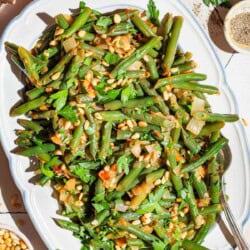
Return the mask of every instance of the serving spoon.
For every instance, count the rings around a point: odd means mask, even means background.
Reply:
[[[221,190],[222,190],[220,198],[221,204],[223,208],[225,216],[231,230],[232,234],[232,235],[239,250],[250,250],[250,248],[243,235],[238,225],[226,199],[225,192],[224,177],[226,172],[229,168],[231,164],[232,159],[232,155],[231,150],[228,144],[226,144],[218,155],[217,160],[223,164],[223,167],[221,175]]]

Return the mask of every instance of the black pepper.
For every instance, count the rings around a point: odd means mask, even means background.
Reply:
[[[242,45],[249,46],[250,46],[250,12],[247,12],[238,14],[235,17],[234,16],[230,22],[231,34],[234,41]]]

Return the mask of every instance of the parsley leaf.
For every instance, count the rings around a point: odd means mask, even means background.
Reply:
[[[83,10],[85,8],[86,4],[84,1],[80,1],[79,6],[80,10]]]
[[[90,170],[84,168],[79,165],[71,165],[70,168],[71,171],[84,182],[86,183],[90,183],[90,184],[94,182],[96,178],[96,176],[94,174],[90,172]]]
[[[68,105],[66,106],[57,113],[62,116],[66,119],[70,121],[72,123],[73,123],[77,122],[77,118],[76,113],[73,107],[74,106]]]
[[[114,64],[119,60],[119,56],[117,54],[113,53],[107,52],[104,58],[104,59],[109,65]]]
[[[121,101],[124,102],[128,101],[130,99],[134,99],[136,97],[136,93],[137,93],[133,85],[134,84],[130,84],[122,90],[121,95]]]
[[[133,161],[133,155],[132,157],[131,153],[126,153],[120,157],[119,158],[117,161],[117,166],[118,172],[120,172],[124,171],[126,175],[129,173],[129,166],[132,161]]]
[[[105,209],[109,209],[109,204],[105,201],[103,201],[99,203],[94,203],[92,204],[96,211],[98,213]]]
[[[84,61],[83,64],[86,66],[90,66],[91,62],[92,62],[92,58],[91,57],[87,57]]]
[[[148,4],[147,5],[147,16],[150,21],[154,24],[158,26],[160,25],[160,22],[159,17],[160,13],[155,4],[154,0],[149,0]]]
[[[110,101],[114,100],[120,95],[121,89],[112,89],[114,90],[110,90],[105,93],[100,93],[98,94],[98,98],[97,103],[102,104],[103,104]]]
[[[113,22],[111,18],[112,17],[105,16],[101,16],[96,23],[97,26],[100,26],[106,28],[113,23]]]
[[[54,102],[53,103],[53,107],[58,111],[62,109],[65,105],[67,100],[68,94],[68,90],[63,90],[59,91],[51,95],[48,101],[50,103]]]
[[[152,244],[154,250],[162,250],[166,249],[166,245],[168,245],[164,242],[160,241],[156,240],[158,241],[154,241]]]
[[[211,5],[218,6],[229,2],[229,0],[203,0],[203,3],[208,6],[211,4]]]

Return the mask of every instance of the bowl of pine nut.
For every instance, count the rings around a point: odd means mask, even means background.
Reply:
[[[33,248],[30,242],[25,235],[18,230],[13,227],[7,225],[1,224],[0,225],[0,250],[33,250]]]

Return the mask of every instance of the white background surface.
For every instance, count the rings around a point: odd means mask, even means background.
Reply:
[[[31,240],[36,250],[41,250],[46,249],[33,227],[23,207],[19,193],[14,184],[9,173],[7,160],[0,145],[0,223],[4,223],[16,226]],[[221,60],[226,72],[229,84],[237,99],[239,107],[239,115],[243,118],[250,124],[249,108],[250,92],[250,56],[234,53],[225,52],[217,47],[216,48],[217,52]],[[208,30],[207,23],[212,10],[214,9],[205,7],[201,2],[203,0],[187,0],[185,1],[190,8],[197,16],[204,29]],[[17,4],[14,6],[2,6],[0,9],[0,34],[8,21],[20,11],[23,7],[23,6],[29,2],[28,0],[17,0]],[[213,18],[223,18],[226,12],[224,9],[219,9],[219,12],[212,12],[216,14]],[[222,31],[218,29],[212,29],[211,33],[219,38]],[[246,229],[246,238],[250,239],[250,222]],[[246,127],[246,132],[249,142],[250,140],[250,134],[249,127]]]

